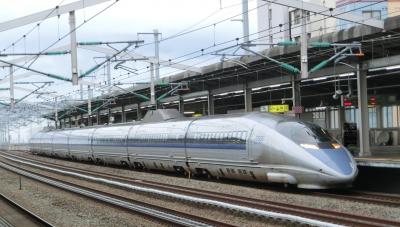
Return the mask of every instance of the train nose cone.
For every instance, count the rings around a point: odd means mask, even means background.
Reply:
[[[354,163],[350,156],[349,156],[347,151],[345,149],[341,148],[342,149],[321,149],[317,151],[312,152],[312,154],[330,168],[340,175],[348,176],[353,175],[355,168]]]
[[[351,183],[355,178],[358,173],[357,165],[356,164],[349,153],[344,147],[339,149],[324,149],[319,156],[319,159],[325,163],[329,168],[333,170],[331,173],[335,180],[331,179],[336,183]]]

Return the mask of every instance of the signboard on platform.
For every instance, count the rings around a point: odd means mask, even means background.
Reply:
[[[289,105],[285,104],[280,104],[282,105],[270,105],[260,106],[260,111],[263,112],[281,113],[283,113],[289,111]]]

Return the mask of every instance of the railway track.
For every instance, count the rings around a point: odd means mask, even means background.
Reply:
[[[177,211],[163,207],[158,206],[131,199],[121,196],[82,186],[58,179],[33,172],[5,162],[0,161],[0,167],[29,178],[61,189],[70,192],[93,199],[102,203],[116,207],[134,213],[138,213],[161,222],[175,226],[188,226],[199,227],[214,226],[233,227],[231,225],[213,220],[190,214]]]
[[[386,206],[400,207],[400,196],[396,195],[392,195],[381,193],[368,192],[353,190],[347,190],[349,191],[331,192],[312,192],[312,194],[327,197],[339,199],[348,200],[366,203],[385,205]]]
[[[4,227],[23,226],[28,226],[47,227],[54,226],[27,209],[17,203],[10,198],[0,193],[0,226]]]
[[[309,191],[305,192],[302,190],[297,190],[283,189],[274,187],[270,187],[271,190],[276,190],[281,192],[285,192],[304,195],[312,195],[337,199],[354,201],[359,202],[373,204],[382,205],[387,206],[400,207],[400,195],[387,194],[383,193],[371,192],[355,190],[348,189],[350,190],[332,191]],[[56,167],[65,168],[72,170],[88,171],[88,170],[76,168],[69,168],[64,165],[58,165],[50,162],[44,161],[40,161],[24,157],[20,155],[11,154],[7,153],[2,153],[4,154],[11,155],[17,158],[21,158],[25,159],[29,161],[36,161],[43,164],[52,165]],[[150,181],[145,181],[149,183],[155,183]],[[95,174],[100,172],[91,172]],[[138,179],[129,178],[133,180],[137,180]]]
[[[84,174],[96,177],[101,177],[109,180],[127,184],[150,188],[178,194],[212,200],[232,204],[239,206],[249,207],[261,210],[270,211],[287,214],[294,215],[301,217],[324,221],[330,223],[353,226],[400,226],[400,222],[363,216],[328,210],[325,210],[302,206],[277,202],[244,197],[221,193],[172,185],[126,177],[119,176],[76,168],[73,168],[47,162],[28,159],[18,156],[12,156],[31,162],[53,168],[58,168],[64,171],[69,171],[81,174]]]

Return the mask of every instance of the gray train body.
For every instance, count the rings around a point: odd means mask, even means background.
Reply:
[[[351,186],[358,172],[355,161],[347,150],[333,139],[322,129],[318,126],[291,118],[265,113],[252,113],[199,118],[187,118],[167,117],[175,114],[168,115],[169,110],[164,112],[156,111],[148,113],[144,121],[136,124],[41,132],[32,137],[30,144],[30,150],[34,153],[65,158],[121,165],[128,165],[136,168],[155,169],[159,170],[210,174],[215,177],[254,181],[293,184],[300,188],[317,189]]]

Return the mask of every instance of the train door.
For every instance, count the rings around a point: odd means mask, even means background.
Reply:
[[[90,151],[89,160],[91,161],[95,161],[94,155],[94,151],[93,146],[94,146],[93,142],[96,131],[100,128],[95,128],[90,137],[90,146],[89,153]]]
[[[249,131],[247,136],[245,138],[246,144],[246,148],[248,156],[248,160],[252,161],[253,159],[253,142],[255,138],[254,127],[252,127],[250,131]]]

